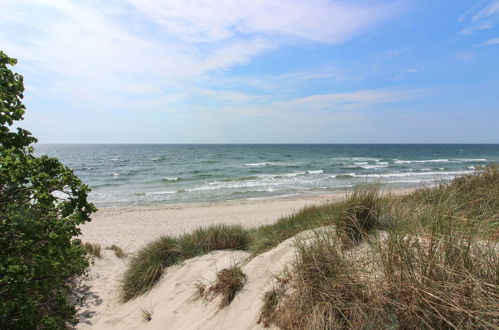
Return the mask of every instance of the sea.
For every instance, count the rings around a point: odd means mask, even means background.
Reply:
[[[186,203],[246,199],[276,198],[330,193],[345,190],[356,185],[377,182],[387,189],[427,186],[449,181],[458,176],[471,173],[481,166],[499,162],[499,144],[408,144],[258,144],[195,145],[189,144],[78,144],[39,144],[34,147],[37,155],[43,154],[59,158],[61,162],[70,168],[92,189],[89,199],[98,206],[118,206]]]

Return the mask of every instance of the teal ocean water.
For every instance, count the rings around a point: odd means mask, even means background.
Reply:
[[[310,194],[322,194],[349,188],[357,184],[378,181],[390,188],[415,187],[434,184],[439,181],[447,181],[457,176],[472,172],[476,167],[499,161],[499,145],[299,145],[154,145],[36,145],[36,152],[59,158],[64,164],[73,169],[82,180],[92,188],[90,199],[99,206],[163,204],[274,197]]]

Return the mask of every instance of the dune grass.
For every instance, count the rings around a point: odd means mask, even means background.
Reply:
[[[163,273],[164,269],[180,262],[209,252],[214,250],[235,249],[243,250],[248,248],[249,240],[249,236],[248,231],[237,225],[217,225],[198,229],[194,232],[182,235],[178,237],[163,236],[149,244],[133,256],[125,273],[122,285],[122,300],[127,301],[146,292],[159,280]]]
[[[227,306],[232,302],[236,295],[243,287],[247,279],[247,277],[239,266],[234,265],[230,267],[223,269],[217,273],[216,280],[214,284],[207,289],[208,294],[212,296],[212,297],[221,296],[219,307],[221,309]]]
[[[99,258],[101,258],[101,246],[102,245],[89,243],[88,242],[83,244],[83,248],[85,249],[86,253],[92,256]]]
[[[122,248],[114,244],[110,246],[106,249],[114,251],[116,257],[120,258],[124,258],[128,256],[127,255],[123,250]]]
[[[151,243],[132,258],[123,283],[123,297],[125,301],[149,290],[160,278],[165,268],[186,259],[219,249],[245,249],[256,255],[269,249],[305,230],[320,228],[333,229],[317,231],[313,239],[307,238],[296,239],[297,256],[289,271],[277,281],[278,285],[264,295],[261,323],[288,329],[372,328],[430,329],[435,328],[491,328],[499,323],[499,260],[497,250],[497,241],[499,237],[499,173],[497,165],[491,165],[472,174],[457,178],[450,183],[417,190],[404,196],[381,195],[376,185],[357,187],[341,202],[319,206],[306,207],[292,216],[284,217],[273,224],[246,230],[239,226],[217,226],[204,228],[179,237],[163,237]]]
[[[452,183],[419,190],[402,197],[388,196],[373,203],[371,198],[366,198],[366,191],[356,195],[360,204],[355,204],[352,195],[347,203],[358,205],[349,210],[361,210],[358,215],[339,218],[337,230],[317,232],[313,239],[298,238],[296,242],[297,258],[287,272],[287,281],[280,280],[274,288],[264,295],[261,320],[267,325],[273,324],[284,329],[328,329],[337,328],[360,329],[366,328],[427,329],[496,329],[499,320],[499,267],[497,232],[499,208],[499,173],[497,167],[493,165],[472,174],[455,179]],[[372,235],[345,235],[341,227],[346,225],[352,226],[372,231]],[[377,212],[372,214],[358,207],[360,205]],[[362,227],[362,219],[369,219],[368,227]],[[354,241],[345,248],[345,237]]]

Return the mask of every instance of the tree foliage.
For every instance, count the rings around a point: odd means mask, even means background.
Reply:
[[[90,214],[97,209],[87,200],[89,189],[75,174],[56,159],[45,156],[36,157],[32,146],[37,140],[26,130],[19,128],[11,130],[12,126],[23,119],[25,108],[22,102],[24,89],[22,76],[14,72],[9,68],[18,62],[0,51],[0,329],[54,329],[65,328],[67,322],[74,322],[75,309],[67,300],[72,281],[77,276],[83,274],[88,266],[88,261],[80,242],[74,238],[80,234],[79,225],[90,220]]]

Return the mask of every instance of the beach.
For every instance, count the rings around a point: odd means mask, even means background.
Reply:
[[[120,246],[127,252],[133,253],[146,244],[162,235],[177,235],[192,231],[197,228],[221,223],[226,224],[238,224],[249,228],[271,223],[281,217],[289,215],[307,206],[337,201],[345,196],[345,192],[339,192],[327,195],[287,198],[248,200],[240,200],[220,202],[192,203],[169,205],[110,207],[100,208],[92,217],[92,221],[81,226],[82,234],[81,238],[83,242],[99,244],[104,247],[114,244]]]
[[[166,286],[161,285],[161,290],[149,296],[145,295],[123,304],[120,299],[120,282],[126,269],[128,258],[117,258],[112,250],[105,249],[113,244],[120,247],[130,256],[148,243],[164,234],[177,235],[192,231],[200,227],[218,224],[238,224],[249,228],[272,223],[281,217],[293,214],[304,207],[338,201],[345,197],[345,191],[333,194],[311,197],[231,201],[219,202],[153,206],[119,207],[100,208],[92,217],[92,221],[81,226],[83,242],[102,245],[102,257],[94,259],[87,278],[84,282],[88,286],[87,301],[80,309],[78,316],[81,320],[76,329],[131,329],[154,328],[155,321],[159,328],[165,324],[176,324],[172,328],[228,328],[235,319],[224,317],[212,321],[212,326],[195,322],[202,322],[214,315],[220,316],[215,307],[197,303],[191,303],[195,283],[201,279],[210,279],[215,276],[216,271],[248,257],[248,253],[241,251],[215,251],[203,256],[192,259],[173,271],[168,272],[163,281]],[[254,276],[259,276],[259,285],[245,301],[260,304],[258,297],[272,281],[272,277],[292,255],[292,251],[286,244],[272,259],[273,268],[267,268],[268,261],[260,261],[256,263],[265,266],[252,271]],[[178,308],[177,313],[164,312],[160,321],[156,316],[153,322],[145,323],[142,319],[142,309],[158,309],[158,301],[170,300],[166,306]],[[249,305],[245,307],[253,311],[246,316],[243,323],[258,326],[257,321],[259,306],[252,309]],[[245,314],[238,311],[231,311],[234,318]],[[178,313],[191,316],[187,319],[175,317]],[[262,255],[263,260],[269,256]]]
[[[217,305],[192,300],[196,284],[201,280],[208,282],[213,280],[218,270],[245,260],[250,254],[244,251],[214,251],[202,256],[188,260],[179,266],[173,266],[151,292],[124,303],[120,300],[120,286],[129,258],[117,258],[112,250],[105,249],[113,244],[120,247],[130,256],[150,242],[162,235],[179,235],[190,232],[198,228],[218,224],[237,224],[249,228],[273,223],[280,218],[293,214],[306,206],[319,205],[336,202],[344,199],[348,192],[343,191],[328,195],[287,198],[233,201],[154,206],[114,207],[101,208],[92,216],[92,221],[81,226],[82,235],[80,237],[84,243],[99,244],[102,248],[102,258],[95,258],[89,272],[88,278],[83,281],[88,286],[87,301],[80,307],[78,315],[80,322],[76,329],[157,329],[162,329],[166,323],[173,329],[234,329],[233,324],[239,324],[238,328],[262,328],[258,321],[262,295],[272,284],[275,276],[294,256],[292,245],[293,238],[288,239],[275,248],[258,256],[245,265],[245,271],[249,278],[247,286],[238,299],[238,303],[223,311],[218,311]],[[152,322],[145,323],[143,319],[144,310],[156,310]],[[400,189],[389,192],[396,194],[404,194],[413,189]]]

